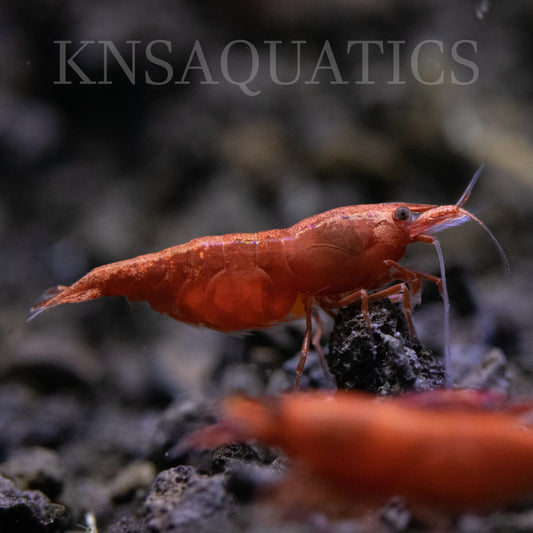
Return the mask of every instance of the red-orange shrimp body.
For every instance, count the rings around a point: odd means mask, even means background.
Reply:
[[[305,314],[307,324],[295,386],[297,390],[311,339],[312,317],[316,316],[316,306],[328,310],[341,307],[360,299],[369,327],[368,304],[370,300],[401,294],[411,329],[409,288],[415,294],[419,292],[422,279],[428,279],[443,286],[438,278],[411,271],[397,264],[408,244],[418,241],[439,244],[432,233],[449,225],[455,225],[470,218],[484,225],[462,207],[479,175],[478,171],[457,205],[441,206],[423,204],[391,203],[360,205],[337,208],[305,219],[289,228],[254,233],[234,234],[201,238],[158,252],[98,267],[69,287],[62,286],[49,290],[45,299],[32,308],[32,317],[44,310],[63,303],[74,303],[111,295],[123,295],[133,301],[148,301],[155,310],[180,321],[228,332],[264,328]],[[316,334],[312,342],[321,354]],[[401,281],[391,287],[382,287],[395,280]],[[441,271],[444,278],[444,267],[441,260]]]
[[[334,397],[319,393],[305,393],[262,400],[233,398],[225,403],[225,421],[220,425],[202,430],[189,438],[188,444],[209,448],[227,441],[255,439],[262,443],[280,447],[302,467],[357,497],[384,498],[396,495],[404,496],[412,503],[431,505],[454,510],[483,509],[510,501],[533,491],[533,432],[520,424],[520,411],[493,411],[468,405],[463,409],[464,393],[459,390],[457,403],[453,391],[449,391],[437,408],[425,407],[423,399],[418,407],[416,398],[376,401],[374,397],[361,393],[339,393]]]
[[[123,295],[132,301],[148,301],[155,310],[178,320],[223,331],[233,331],[262,328],[304,314],[302,303],[307,299],[334,306],[335,299],[361,289],[374,290],[390,280],[391,263],[401,258],[408,244],[418,239],[420,220],[412,221],[409,214],[445,209],[437,206],[395,203],[350,206],[336,209],[310,217],[286,229],[198,238],[184,244],[146,255],[97,267],[70,287],[60,286],[32,309],[34,314],[63,303],[74,303],[112,295]],[[462,216],[457,213],[447,213],[447,218]]]

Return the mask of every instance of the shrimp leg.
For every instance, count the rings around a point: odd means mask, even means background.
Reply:
[[[401,281],[401,282],[381,290],[369,294],[366,290],[360,289],[329,304],[329,307],[337,308],[344,307],[357,301],[361,301],[361,310],[368,325],[370,321],[369,315],[368,304],[371,302],[389,297],[399,296],[403,304],[403,308],[408,325],[411,338],[416,338],[416,331],[413,324],[411,308],[411,293],[415,296],[415,303],[419,298],[422,279],[436,284],[442,294],[442,282],[440,278],[408,269],[391,260],[384,261],[389,268],[389,272],[388,277],[390,281],[396,279]]]
[[[299,392],[301,379],[306,360],[308,355],[312,332],[312,326],[313,304],[312,298],[308,297],[304,299],[304,305],[306,320],[306,328],[304,338],[301,349],[300,358],[296,370],[296,375],[294,387],[294,392]],[[315,337],[313,335],[313,342]]]
[[[306,361],[311,343],[318,357],[320,365],[323,371],[326,382],[328,386],[334,386],[320,342],[323,330],[322,320],[316,306],[311,298],[304,301],[306,320],[306,329],[298,363],[296,371],[296,376],[294,388],[294,392],[299,392],[301,379]],[[316,325],[313,331],[313,320]]]
[[[322,348],[320,342],[322,334],[323,328],[322,321],[319,313],[315,306],[312,307],[312,312],[316,327],[311,340],[319,359],[319,362],[324,373],[326,381],[330,381],[330,376],[329,371]]]

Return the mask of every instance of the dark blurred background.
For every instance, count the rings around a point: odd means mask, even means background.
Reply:
[[[442,233],[452,306],[452,344],[457,361],[468,351],[490,352],[510,367],[515,391],[530,392],[532,328],[533,114],[533,1],[394,0],[274,0],[202,2],[121,0],[113,1],[4,1],[0,3],[0,461],[22,447],[39,445],[55,451],[77,480],[77,491],[101,523],[115,519],[106,495],[109,477],[132,458],[145,457],[160,410],[177,397],[202,396],[211,375],[212,396],[240,388],[257,392],[253,385],[260,378],[245,369],[224,384],[223,361],[242,359],[270,372],[300,349],[301,323],[242,338],[183,325],[153,312],[148,306],[116,298],[57,308],[27,323],[28,310],[49,286],[72,283],[95,266],[172,246],[198,236],[286,227],[305,217],[340,205],[393,201],[454,204],[485,157],[487,166],[467,205],[496,235],[509,257],[512,275],[506,276],[495,247],[482,229],[472,223]],[[434,288],[428,286],[414,318],[423,341],[441,350],[442,305]],[[419,243],[406,253],[404,265],[439,274],[434,249]],[[80,447],[90,441],[95,457]]]

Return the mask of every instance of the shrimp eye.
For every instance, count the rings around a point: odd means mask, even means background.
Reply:
[[[402,221],[409,220],[411,217],[411,211],[408,207],[402,206],[396,209],[393,216],[397,220]]]

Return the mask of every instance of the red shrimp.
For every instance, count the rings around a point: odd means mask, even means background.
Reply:
[[[533,492],[533,432],[523,423],[533,406],[525,403],[517,406],[505,405],[501,397],[472,391],[446,390],[418,394],[387,400],[376,400],[374,396],[362,393],[341,392],[333,396],[322,393],[302,393],[261,400],[235,398],[225,401],[223,423],[197,431],[187,438],[185,446],[211,448],[228,442],[254,439],[263,444],[280,447],[303,471],[341,490],[353,503],[361,500],[378,501],[397,495],[405,497],[409,503],[455,511],[470,510],[487,510]]]
[[[177,320],[226,332],[261,329],[302,316],[306,316],[306,329],[296,375],[295,390],[299,389],[300,380],[311,341],[320,355],[320,326],[317,309],[321,308],[329,313],[359,299],[369,327],[368,302],[396,295],[403,297],[404,307],[413,335],[410,291],[415,297],[419,293],[422,279],[437,283],[447,304],[444,270],[439,244],[433,233],[450,225],[456,225],[470,219],[479,223],[489,234],[502,254],[501,248],[488,229],[477,218],[462,207],[466,201],[480,173],[480,168],[457,204],[444,206],[408,203],[384,203],[341,207],[307,218],[288,228],[252,233],[238,233],[198,238],[190,242],[138,257],[97,267],[70,286],[58,286],[47,291],[43,300],[32,308],[30,319],[45,310],[63,303],[77,303],[105,296],[124,295],[131,301],[148,301],[152,308]],[[397,264],[408,244],[421,241],[436,245],[441,267],[441,279],[410,270]],[[312,318],[317,321],[316,331],[312,336]]]

